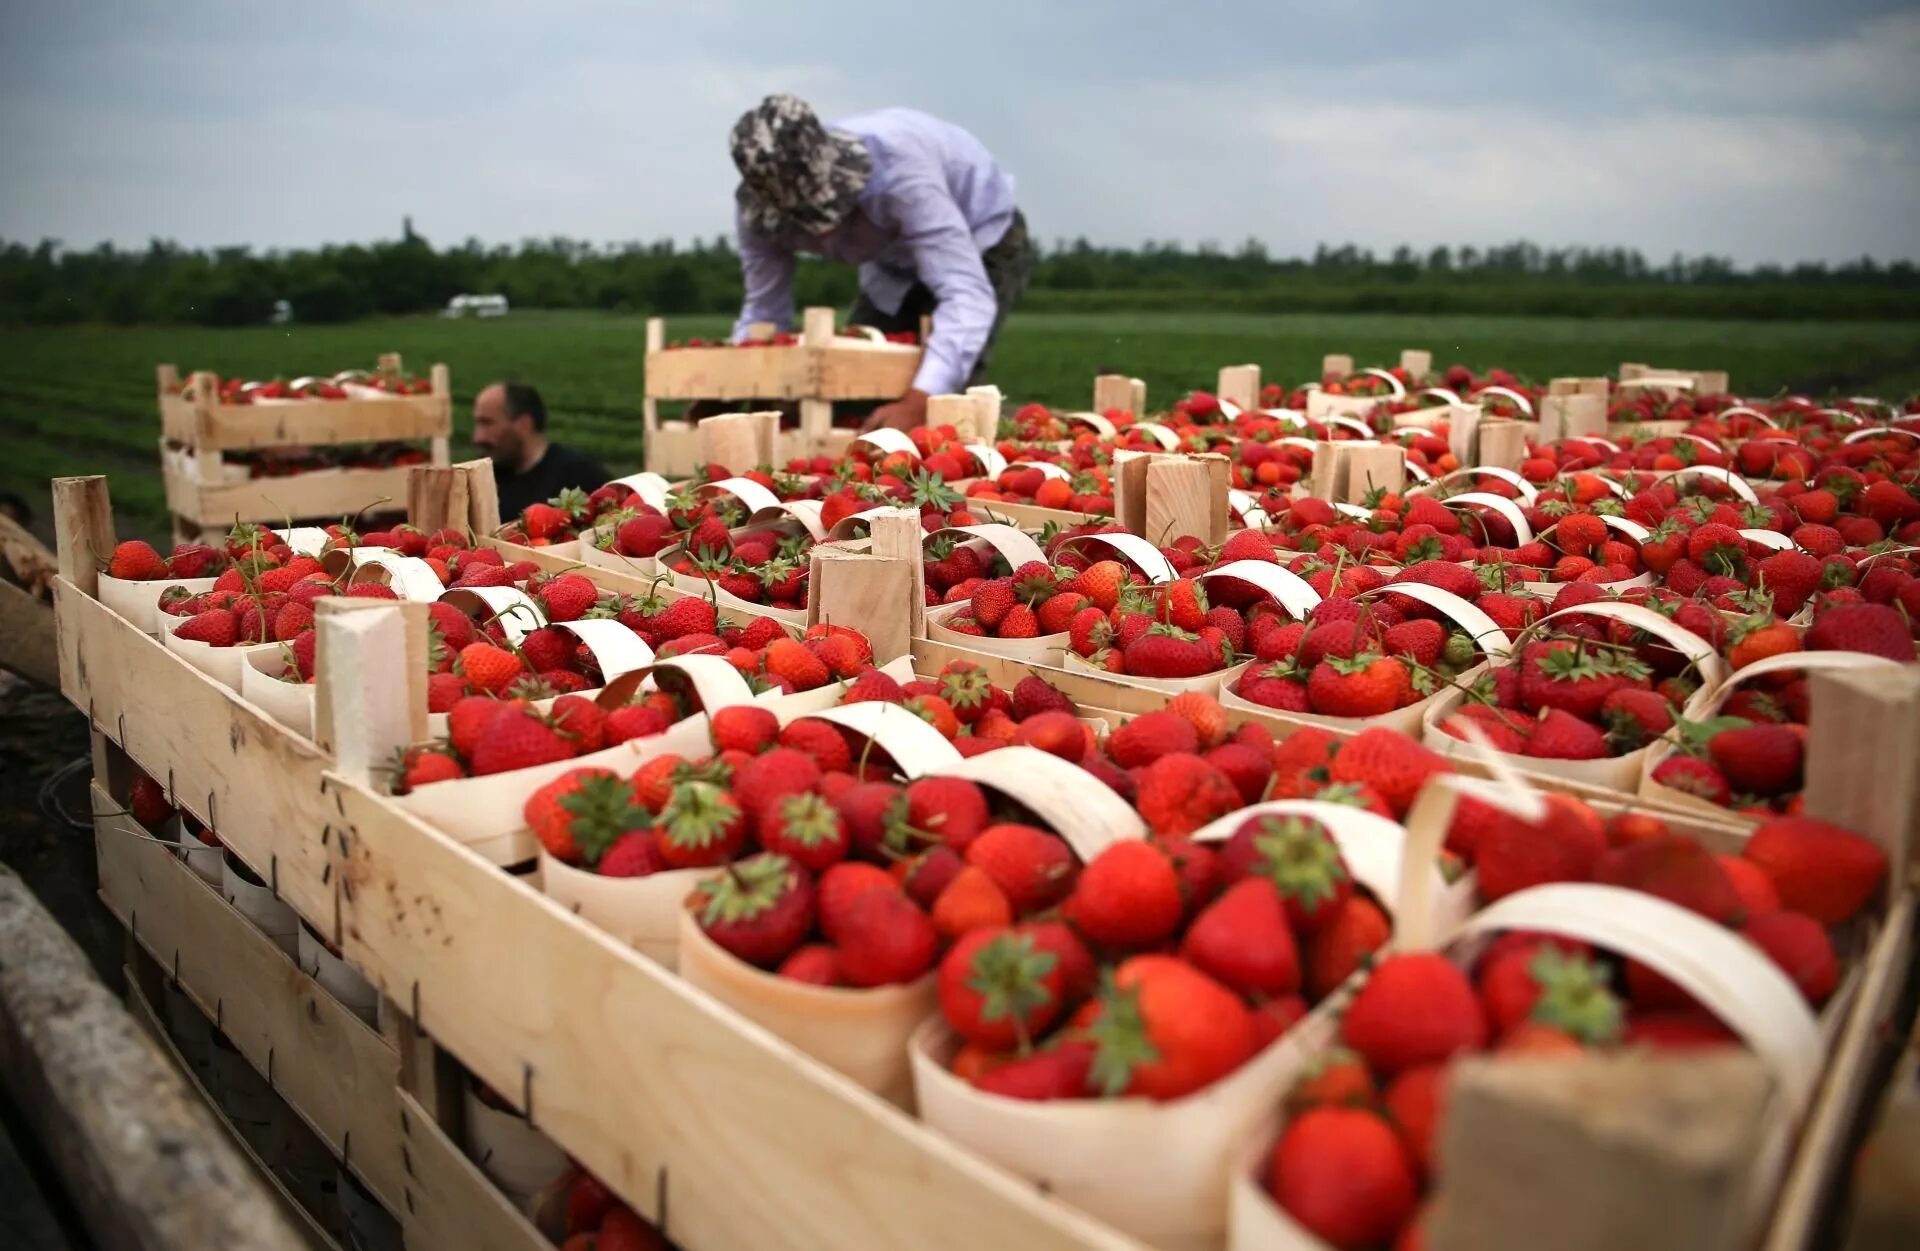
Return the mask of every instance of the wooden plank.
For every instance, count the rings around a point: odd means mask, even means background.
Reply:
[[[553,1251],[553,1246],[465,1155],[414,1097],[403,1090],[396,1092],[401,1134],[406,1154],[407,1169],[399,1217],[409,1251]]]
[[[1146,416],[1145,385],[1141,380],[1118,374],[1104,374],[1096,377],[1094,382],[1093,411],[1103,414],[1114,409],[1133,413],[1137,418]]]
[[[1888,886],[1890,897],[1902,891],[1914,862],[1915,840],[1920,837],[1920,736],[1920,674],[1910,667],[1896,670],[1810,672],[1811,721],[1822,729],[1808,738],[1804,811],[1871,837],[1888,852],[1890,867]]]
[[[646,355],[644,385],[648,398],[695,400],[798,399],[809,393],[813,372],[805,350],[799,347],[768,347],[711,347],[650,350]]]
[[[237,520],[276,523],[286,520],[338,520],[366,510],[400,514],[406,500],[408,465],[382,468],[331,469],[280,477],[267,477],[201,486],[180,479],[169,486],[169,507],[178,515],[207,526],[225,527]],[[184,508],[173,503],[177,499],[185,502]]]
[[[140,976],[130,966],[125,972],[128,1010],[146,1031],[156,1047],[168,1057],[180,1080],[187,1084],[196,1099],[203,1104],[255,1180],[269,1197],[268,1201],[282,1228],[263,1230],[259,1241],[244,1241],[226,1245],[275,1251],[296,1251],[299,1247],[316,1251],[341,1251],[340,1247],[291,1194],[223,1112],[218,1103],[170,1039],[156,1009],[143,990]],[[205,1194],[195,1196],[204,1201],[209,1199]]]
[[[25,1118],[93,1243],[113,1251],[201,1251],[216,1247],[292,1248],[300,1245],[299,1238],[183,1077],[172,1070],[111,992],[97,978],[88,959],[12,870],[0,866],[0,1078],[10,1102]]]
[[[1780,1191],[1775,1216],[1762,1245],[1766,1251],[1802,1251],[1815,1245],[1842,1171],[1851,1166],[1851,1147],[1882,1063],[1896,1044],[1892,1025],[1909,982],[1912,965],[1915,912],[1912,895],[1901,896],[1867,955],[1860,990],[1851,1006],[1834,1049],[1834,1057],[1804,1129]]]
[[[1218,372],[1216,391],[1218,398],[1236,405],[1243,409],[1259,408],[1261,385],[1261,371],[1257,363],[1233,366],[1222,366]]]
[[[1731,1251],[1751,1244],[1745,1218],[1748,1180],[1766,1134],[1771,1085],[1759,1060],[1743,1051],[1669,1056],[1630,1051],[1568,1060],[1469,1057],[1454,1070],[1441,1154],[1447,1162],[1446,1201],[1436,1206],[1426,1236],[1433,1251],[1605,1251],[1626,1246],[1651,1251]]]
[[[329,763],[314,743],[293,733],[61,577],[55,584],[63,692],[151,777],[165,781],[176,804],[203,820],[287,902],[323,933],[332,934],[335,923],[334,891],[325,843],[333,813],[331,801],[321,793],[321,775]]]
[[[1147,460],[1144,471],[1144,505],[1141,534],[1155,545],[1166,545],[1183,536],[1195,536],[1210,547],[1225,542],[1227,525],[1226,466],[1222,461],[1216,470],[1206,458],[1158,457]]]
[[[101,896],[123,925],[338,1158],[392,1211],[403,1205],[404,1169],[396,1094],[399,1058],[385,1040],[314,980],[272,940],[128,816],[116,815],[117,805],[96,785],[93,790]]]
[[[925,1251],[993,1246],[1121,1247],[1134,1245],[1021,1185],[709,999],[658,966],[364,789],[338,777],[331,779],[353,836],[340,847],[344,949],[390,997],[417,1006],[414,1020],[485,1082],[514,1100],[535,1124],[648,1217],[656,1219],[664,1171],[676,1239],[691,1248],[913,1247]],[[742,1179],[751,1179],[753,1201],[742,1201]]]
[[[876,345],[837,344],[814,350],[808,385],[809,397],[823,400],[896,399],[911,388],[921,362],[921,349],[906,345]]]
[[[1517,470],[1525,460],[1527,451],[1526,429],[1520,422],[1495,420],[1481,422],[1478,428],[1478,449],[1475,465]]]
[[[117,543],[107,482],[103,475],[54,478],[51,483],[56,537],[56,557],[60,575],[88,595],[98,594],[98,573],[107,566]]]
[[[234,450],[425,439],[450,436],[452,427],[449,400],[430,395],[379,398],[297,401],[215,406],[199,415],[198,444],[203,449]]]
[[[54,613],[50,602],[36,597],[11,582],[0,580],[0,667],[31,681],[55,689],[61,686]]]

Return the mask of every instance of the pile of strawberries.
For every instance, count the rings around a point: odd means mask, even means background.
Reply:
[[[814,542],[806,532],[784,533],[778,530],[730,531],[718,516],[710,513],[695,526],[666,566],[674,572],[703,579],[738,600],[787,611],[805,610],[809,570],[808,554]]]
[[[555,667],[529,673],[536,649],[549,645],[537,629],[512,650],[482,638],[455,649],[443,642],[435,663],[450,666],[429,678],[431,706],[444,705],[448,729],[446,740],[408,747],[399,761],[397,790],[404,792],[429,783],[511,771],[588,755],[623,742],[659,734],[700,709],[696,696],[668,670],[655,677],[660,689],[638,695],[627,704],[611,708],[581,693],[599,680],[589,658],[566,631],[551,631]],[[745,628],[727,626],[715,635],[711,604],[684,598],[650,619],[642,618],[666,656],[694,652],[723,655],[758,690],[793,694],[854,677],[869,665],[872,648],[856,631],[825,624],[811,627],[805,640],[796,640],[764,618]],[[436,626],[459,628],[460,615],[442,604],[434,606]],[[693,617],[704,609],[707,631],[699,632]],[[684,615],[676,611],[681,604],[698,606]],[[543,710],[534,702],[547,697],[553,702]],[[665,630],[686,631],[663,639]],[[681,619],[666,623],[669,612]]]
[[[1336,1248],[1419,1245],[1424,1196],[1445,1169],[1436,1151],[1442,1137],[1452,1065],[1466,1054],[1570,1055],[1627,1046],[1682,1049],[1740,1045],[1728,1027],[1677,985],[1642,963],[1570,938],[1516,931],[1502,934],[1466,966],[1437,954],[1394,954],[1379,962],[1346,1005],[1339,1023],[1340,1046],[1316,1058],[1285,1099],[1285,1128],[1259,1171],[1268,1195],[1313,1234]],[[1603,827],[1590,819],[1554,819],[1549,846],[1529,852],[1542,860],[1585,861],[1586,872],[1541,880],[1587,880],[1647,892],[1735,930],[1781,969],[1814,1008],[1824,1003],[1840,984],[1841,966],[1830,931],[1856,917],[1885,880],[1887,858],[1871,840],[1805,817],[1779,817],[1758,827],[1739,855],[1715,855],[1646,814],[1617,818]],[[1536,882],[1503,883],[1502,895]],[[1562,813],[1574,814],[1578,801],[1562,801]],[[1485,894],[1489,867],[1483,857],[1480,873]]]
[[[1114,505],[1111,482],[1106,464],[1089,461],[1085,466],[1074,469],[1067,478],[1050,475],[1030,465],[1011,466],[992,480],[980,479],[969,486],[966,493],[969,500],[989,504],[996,502],[1024,503],[1051,509],[1104,516],[1113,514]],[[1031,459],[1044,459],[1038,454]]]
[[[110,577],[132,581],[188,580],[216,577],[229,567],[231,559],[225,550],[201,543],[176,543],[170,555],[163,557],[148,543],[138,540],[128,540],[117,544],[103,572]]]

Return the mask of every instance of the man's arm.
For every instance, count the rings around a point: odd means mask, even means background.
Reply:
[[[911,389],[901,400],[875,410],[864,427],[890,426],[901,429],[924,423],[927,397],[961,391],[989,337],[998,306],[978,248],[963,214],[943,185],[917,184],[898,189],[897,219],[902,240],[911,250],[919,280],[933,292],[937,305],[933,329]]]
[[[753,231],[743,228],[737,232],[745,294],[741,313],[732,332],[733,342],[744,340],[749,323],[759,321],[771,322],[781,331],[791,327],[793,316],[792,279],[795,264],[792,254]]]

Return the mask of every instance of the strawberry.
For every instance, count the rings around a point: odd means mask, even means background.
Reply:
[[[812,757],[803,752],[785,747],[774,747],[738,765],[734,771],[731,784],[735,799],[744,811],[759,814],[774,797],[813,791],[820,785],[821,774]]]
[[[775,967],[797,948],[813,924],[815,909],[815,887],[811,875],[783,856],[763,852],[727,866],[725,871],[701,883],[689,896],[686,904],[709,939],[745,962],[765,967]]]
[[[937,931],[946,939],[956,939],[969,930],[1010,926],[1014,919],[1011,905],[1005,895],[986,873],[971,866],[963,866],[932,902],[931,916]]]
[[[1400,1138],[1379,1114],[1362,1108],[1316,1107],[1287,1123],[1266,1170],[1266,1188],[1276,1203],[1314,1237],[1340,1249],[1385,1245],[1413,1217],[1419,1198],[1417,1176]]]
[[[456,672],[463,674],[471,688],[478,692],[499,695],[525,672],[521,659],[512,652],[485,642],[475,642],[461,649],[456,664]]]
[[[1025,1044],[1045,1033],[1070,1004],[1072,961],[1044,941],[1035,926],[976,928],[960,936],[940,964],[938,986],[942,1013],[949,1026],[971,1043],[999,1051]]]
[[[1630,1018],[1621,1040],[1624,1045],[1642,1045],[1661,1050],[1689,1050],[1703,1047],[1738,1046],[1741,1039],[1709,1013],[1698,1007],[1677,1010],[1637,1013]]]
[[[1161,838],[1183,837],[1242,806],[1240,795],[1232,780],[1221,770],[1198,756],[1182,753],[1163,755],[1135,774],[1138,785],[1134,803],[1154,836]]]
[[[832,865],[819,878],[817,895],[820,930],[830,940],[836,941],[853,903],[862,895],[870,891],[899,892],[899,884],[887,871],[872,864],[848,860]]]
[[[1599,720],[1606,728],[1610,749],[1623,753],[1635,750],[1664,735],[1673,726],[1673,710],[1671,705],[1659,692],[1622,687],[1605,697],[1599,712]]]
[[[1363,651],[1350,660],[1334,659],[1324,661],[1314,667],[1308,679],[1308,698],[1313,711],[1322,715],[1346,717],[1367,717],[1388,713],[1411,701],[1412,687],[1408,672],[1400,661],[1381,657],[1377,652]]]
[[[1396,813],[1403,814],[1409,810],[1419,790],[1435,775],[1452,772],[1452,766],[1445,757],[1421,745],[1402,733],[1382,728],[1369,728],[1342,745],[1329,768],[1329,779],[1336,783],[1366,782],[1379,791]]]
[[[1607,967],[1579,952],[1569,952],[1551,941],[1514,945],[1484,964],[1480,984],[1481,999],[1495,1030],[1503,1035],[1527,1022],[1546,1025],[1584,1044],[1609,1044],[1618,1040],[1622,1028],[1623,1008],[1611,988]]]
[[[844,819],[824,798],[811,792],[776,796],[760,811],[755,829],[760,843],[765,850],[785,855],[810,872],[818,874],[845,857],[848,849],[848,838]]]
[[[525,705],[513,703],[494,703],[494,714],[484,722],[469,758],[474,776],[485,776],[568,759],[575,755],[573,742],[557,731],[549,720]]]
[[[599,597],[598,587],[581,574],[567,573],[551,579],[541,588],[540,597],[549,622],[562,622],[578,620],[586,616]]]
[[[930,970],[938,954],[940,938],[931,918],[902,893],[869,890],[851,901],[837,926],[836,957],[840,973],[852,986],[869,987],[912,982]]]
[[[710,635],[714,633],[717,625],[717,610],[710,600],[689,596],[672,602],[646,621],[655,637],[664,642],[685,637]],[[777,630],[777,624],[766,618],[761,619]]]
[[[1544,708],[1527,737],[1525,754],[1536,758],[1570,760],[1589,760],[1607,758],[1611,753],[1607,740],[1598,727],[1576,715],[1556,707]]]
[[[1199,676],[1220,667],[1223,661],[1222,656],[1208,648],[1196,635],[1174,625],[1153,625],[1132,641],[1124,644],[1121,651],[1127,674],[1149,678],[1182,678]]]
[[[1741,917],[1741,900],[1725,870],[1713,854],[1690,838],[1673,838],[1661,842],[1636,844],[1608,850],[1594,866],[1593,881],[1642,891],[1696,912],[1721,924],[1732,924]]]
[[[1331,919],[1353,892],[1352,876],[1329,829],[1315,816],[1266,814],[1247,818],[1232,832],[1220,852],[1221,875],[1229,883],[1251,878],[1266,880],[1276,888],[1294,930],[1311,933]]]
[[[1076,928],[1097,945],[1112,950],[1137,950],[1152,947],[1167,939],[1179,925],[1184,911],[1179,879],[1165,852],[1146,841],[1125,840],[1109,845],[1082,868],[1067,907]]]
[[[1143,714],[1130,720],[1108,735],[1106,749],[1109,756],[1124,769],[1144,767],[1162,756],[1174,753],[1196,754],[1199,750],[1198,735],[1190,722],[1176,713],[1163,710]]]
[[[1654,782],[1723,807],[1732,805],[1731,791],[1725,778],[1716,766],[1707,761],[1683,755],[1675,755],[1669,757],[1653,769],[1651,777]]]
[[[1046,712],[1029,718],[1016,727],[1013,742],[1018,745],[1033,746],[1075,764],[1081,763],[1088,749],[1089,741],[1088,731],[1077,718],[1061,712]]]
[[[1095,1053],[1093,1045],[1073,1038],[1055,1041],[1039,1051],[996,1064],[973,1079],[973,1085],[984,1092],[1008,1098],[1036,1101],[1084,1098],[1089,1092],[1089,1077]]]
[[[1293,994],[1301,985],[1300,959],[1282,896],[1272,881],[1264,877],[1247,877],[1235,883],[1197,915],[1180,946],[1180,955],[1196,967],[1244,996],[1272,996]]]
[[[1503,813],[1476,840],[1475,855],[1480,895],[1489,902],[1527,888],[1554,882],[1576,882],[1588,880],[1608,846],[1600,820],[1586,804],[1568,796],[1550,795],[1545,797],[1547,812],[1537,825]]]
[[[988,874],[1006,895],[1016,914],[1023,916],[1061,901],[1073,888],[1076,867],[1071,850],[1060,837],[1027,825],[1006,823],[988,826],[964,847],[966,862]]]
[[[1761,824],[1748,839],[1742,854],[1769,875],[1785,908],[1805,914],[1826,925],[1839,925],[1852,918],[1881,887],[1887,872],[1887,855],[1872,840],[1820,819],[1797,815],[1776,817]]]
[[[776,976],[817,986],[832,987],[845,985],[834,949],[826,944],[812,943],[800,946],[780,964],[776,971]]]
[[[142,581],[162,579],[170,575],[167,563],[150,544],[137,540],[129,540],[118,543],[111,555],[106,571],[107,575],[116,579]],[[192,576],[187,574],[178,574],[182,577]]]
[[[1198,581],[1187,578],[1180,578],[1164,585],[1157,615],[1158,619],[1185,631],[1198,631],[1205,622],[1209,606],[1204,589]]]
[[[764,656],[765,670],[770,675],[785,679],[795,691],[813,690],[826,684],[831,676],[826,664],[799,642],[781,637],[767,646]]]
[[[211,647],[222,648],[235,646],[241,637],[240,621],[235,613],[225,608],[213,608],[186,619],[173,633],[179,639],[203,643]]]
[[[964,855],[987,828],[991,819],[986,796],[979,786],[967,779],[931,776],[913,780],[905,789],[905,821],[908,826],[939,839],[942,844]]]
[[[1121,589],[1130,581],[1125,565],[1113,560],[1104,560],[1093,563],[1076,577],[1075,584],[1080,592],[1086,595],[1095,607],[1109,611],[1118,603]]]
[[[710,715],[709,727],[714,753],[732,750],[756,756],[775,744],[780,732],[778,720],[771,711],[758,704],[742,704],[723,707]]]
[[[1381,962],[1353,998],[1339,1026],[1343,1043],[1364,1057],[1374,1071],[1389,1076],[1418,1065],[1443,1061],[1457,1052],[1479,1050],[1487,1041],[1487,1022],[1467,976],[1442,956],[1424,953],[1398,953]]]
[[[1372,900],[1360,895],[1351,895],[1318,930],[1306,936],[1303,957],[1306,993],[1315,1002],[1322,1000],[1369,963],[1391,936],[1391,924],[1385,913]]]
[[[1107,1097],[1136,1096],[1162,1100],[1177,1098],[1203,1088],[1234,1071],[1254,1053],[1255,1035],[1251,1014],[1233,992],[1178,958],[1144,954],[1122,962],[1104,985],[1087,1028],[1097,1049],[1089,1082]]]
[[[1837,988],[1840,975],[1839,964],[1828,934],[1819,921],[1800,913],[1788,911],[1775,911],[1749,917],[1741,929],[1742,935],[1759,948],[1795,983],[1812,1007],[1819,1008]]]
[[[852,753],[839,729],[827,722],[816,720],[800,720],[791,723],[780,732],[779,745],[783,748],[801,752],[812,759],[820,773],[847,772],[853,767]]]
[[[1551,707],[1590,721],[1597,717],[1607,698],[1618,689],[1644,680],[1650,672],[1645,664],[1631,657],[1589,647],[1583,642],[1558,639],[1524,646],[1520,663],[1520,692],[1523,705],[1534,712]]]
[[[1076,709],[1071,699],[1036,674],[1021,678],[1014,687],[1011,696],[1012,717],[1016,721],[1024,721],[1029,717],[1043,711],[1062,711],[1075,715]]]
[[[549,855],[568,864],[594,864],[620,836],[649,827],[651,818],[636,802],[631,783],[606,769],[575,769],[542,786],[529,797],[523,808],[523,819]]]
[[[663,858],[674,868],[694,868],[724,864],[737,855],[747,840],[746,818],[736,798],[709,781],[689,780],[675,784],[664,808],[660,811],[656,837]],[[784,857],[778,857],[783,865],[793,864]]]
[[[1007,614],[1018,602],[1010,579],[1001,578],[986,581],[974,590],[970,603],[970,616],[984,628],[996,631]]]
[[[1718,731],[1707,743],[1708,755],[1734,792],[1764,796],[1784,794],[1800,789],[1803,758],[1803,745],[1800,733],[1788,726],[1776,724],[1760,724]]]
[[[1819,614],[1806,635],[1805,644],[1808,650],[1836,650],[1861,652],[1907,663],[1915,659],[1914,640],[1899,610],[1882,604],[1841,604]]]

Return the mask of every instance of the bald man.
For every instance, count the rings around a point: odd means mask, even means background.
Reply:
[[[522,383],[498,382],[483,389],[474,401],[472,442],[487,453],[493,462],[502,519],[517,517],[529,504],[550,500],[569,487],[590,491],[609,481],[608,472],[594,457],[548,440],[544,433],[547,412],[537,389]]]

